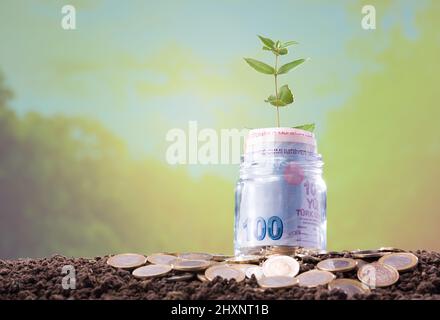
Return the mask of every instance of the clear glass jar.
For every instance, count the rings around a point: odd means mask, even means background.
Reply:
[[[246,141],[245,152],[241,159],[240,174],[235,193],[235,235],[234,246],[236,255],[247,254],[260,254],[268,251],[286,253],[301,248],[312,250],[326,250],[326,185],[322,177],[322,170],[323,164],[321,156],[316,151],[316,142],[312,133],[301,130],[289,128],[267,128],[251,130]]]

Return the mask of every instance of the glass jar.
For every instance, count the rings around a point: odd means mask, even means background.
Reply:
[[[321,156],[317,152],[315,136],[307,131],[290,128],[265,128],[250,130],[245,142],[245,150],[241,159],[240,174],[235,193],[235,235],[234,246],[236,255],[247,254],[260,254],[268,251],[283,253],[294,251],[298,248],[303,248],[313,250],[326,250],[326,185],[322,177],[322,170],[323,164]]]

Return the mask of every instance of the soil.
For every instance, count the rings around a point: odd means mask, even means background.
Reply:
[[[336,290],[328,291],[326,287],[310,288],[295,287],[287,289],[271,289],[263,290],[259,288],[255,278],[249,279],[237,284],[234,280],[228,281],[217,278],[210,282],[202,282],[195,276],[191,279],[184,277],[169,278],[183,273],[174,270],[165,277],[145,280],[140,280],[133,277],[129,271],[116,269],[105,264],[108,257],[97,257],[92,259],[82,258],[69,258],[58,255],[40,259],[0,260],[0,299],[162,299],[235,299],[255,300],[260,299],[308,299],[326,300],[355,299],[431,299],[440,300],[440,253],[424,251],[415,251],[420,261],[415,269],[401,274],[398,282],[391,287],[374,289],[370,294],[348,297],[344,292]],[[63,289],[62,285],[63,277],[62,268],[66,265],[74,265],[76,274],[76,289]],[[319,260],[314,257],[306,257],[301,263],[301,272],[313,269]],[[350,257],[349,253],[334,253],[318,257],[322,259],[345,256]],[[339,277],[356,278],[356,271],[336,275]]]

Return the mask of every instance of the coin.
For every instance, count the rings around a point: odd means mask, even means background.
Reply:
[[[382,247],[378,249],[378,251],[387,252],[404,252],[405,250],[397,248],[391,247]]]
[[[265,288],[287,288],[292,287],[298,284],[298,279],[294,277],[288,276],[270,276],[268,277],[264,276],[262,277],[257,279],[257,281],[260,287]]]
[[[211,260],[213,256],[211,254],[205,253],[180,253],[179,255],[178,253],[178,258],[182,259],[193,260]]]
[[[314,269],[316,270],[311,270],[303,273],[295,277],[299,280],[298,281],[299,285],[305,287],[309,287],[309,288],[327,284],[329,283],[337,277],[332,273],[328,271],[318,270]]]
[[[211,266],[211,262],[206,260],[199,260],[179,259],[175,259],[172,263],[172,265],[175,270],[184,271],[200,271],[204,270],[210,266]]]
[[[204,273],[199,273],[198,272],[197,277],[200,281],[205,282],[209,281],[206,277]]]
[[[352,270],[356,267],[357,263],[354,259],[348,258],[332,258],[330,259],[326,259],[321,261],[317,264],[317,268],[321,270],[333,272],[344,272]]]
[[[229,266],[231,267],[239,270],[246,274],[246,270],[252,267],[254,267],[257,265],[253,264],[243,264],[239,263],[241,264],[230,264]]]
[[[245,264],[258,263],[261,259],[261,257],[257,255],[243,255],[241,256],[237,256],[229,258],[225,260],[228,263],[241,263]]]
[[[215,254],[213,255],[212,256],[212,260],[219,262],[221,262],[226,261],[224,260],[234,257],[230,255],[219,254]]]
[[[299,271],[300,267],[298,262],[293,258],[289,256],[283,256],[270,256],[263,264],[262,269],[263,267],[263,272],[266,277],[275,276],[288,276],[293,277],[297,275]]]
[[[165,279],[167,282],[184,281],[190,280],[194,278],[195,274],[193,273],[185,273],[177,275],[176,275],[169,277]]]
[[[135,269],[132,274],[136,277],[139,278],[147,278],[158,277],[162,276],[166,274],[172,270],[172,267],[168,265],[156,265],[150,264],[152,265],[148,265]]]
[[[216,265],[211,267],[210,267],[205,271],[205,275],[207,279],[211,281],[218,276],[224,279],[231,280],[229,279],[234,279],[238,282],[243,281],[245,278],[245,274],[240,270],[230,267],[232,266],[226,265]]]
[[[397,282],[399,278],[399,274],[397,270],[393,267],[382,263],[376,262],[372,262],[374,263],[367,264],[363,266],[358,270],[357,275],[358,279],[362,282],[367,285],[371,288],[382,287],[390,286]]]
[[[354,260],[358,263],[357,264],[356,266],[358,270],[360,268],[364,265],[369,263],[368,262],[362,259],[356,259]]]
[[[370,292],[370,290],[368,286],[354,279],[340,278],[341,279],[336,279],[329,283],[328,285],[328,289],[330,290],[337,289],[341,290],[347,294],[347,296],[351,297],[355,294],[366,294]]]
[[[133,269],[141,266],[145,264],[147,260],[145,256],[138,254],[127,253],[125,254],[121,254],[115,255],[111,257],[107,260],[107,264],[113,267],[125,269]]]
[[[350,252],[354,259],[355,258],[362,259],[366,259],[379,258],[385,255],[389,254],[389,252],[387,252],[376,250],[353,250],[355,251],[350,251]]]
[[[257,279],[258,279],[264,276],[263,270],[262,267],[253,265],[255,266],[250,267],[246,269],[245,274],[247,278],[251,278],[253,274]]]
[[[407,252],[400,252],[398,253],[392,253],[381,258],[378,261],[387,265],[389,265],[395,268],[396,269],[400,272],[402,272],[410,270],[417,266],[418,262],[418,257],[415,255],[411,253]]]
[[[147,261],[153,264],[160,264],[169,265],[173,264],[171,262],[175,260],[176,260],[176,256],[162,253],[157,253],[147,256]]]

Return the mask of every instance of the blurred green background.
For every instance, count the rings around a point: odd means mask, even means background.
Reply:
[[[200,128],[270,127],[275,125],[275,112],[262,101],[272,92],[272,79],[251,70],[242,60],[243,55],[271,62],[270,54],[262,51],[255,34],[300,42],[289,55],[290,59],[310,57],[310,61],[284,77],[296,96],[294,105],[281,111],[282,125],[289,126],[315,121],[319,147],[325,161],[325,177],[328,187],[328,243],[330,249],[370,248],[389,245],[410,249],[421,248],[440,250],[439,170],[440,156],[440,107],[438,101],[440,78],[440,1],[231,1],[49,1],[1,0],[0,9],[0,258],[45,256],[54,253],[79,256],[90,256],[115,252],[202,251],[232,253],[234,188],[238,173],[238,165],[206,165],[170,166],[165,160],[167,130],[174,128],[187,129],[188,121],[197,120]],[[61,9],[64,4],[75,5],[77,29],[68,31],[61,29]],[[377,30],[361,29],[363,4],[374,4],[377,15]]]

